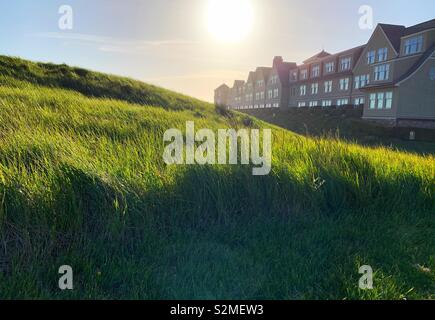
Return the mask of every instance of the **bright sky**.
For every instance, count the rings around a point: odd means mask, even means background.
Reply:
[[[328,0],[97,0],[48,0],[44,1],[26,0],[0,0],[0,54],[18,56],[27,59],[74,65],[110,73],[128,76],[206,100],[212,101],[214,88],[224,82],[230,85],[236,79],[245,79],[249,71],[258,66],[270,66],[274,55],[282,55],[286,61],[300,62],[323,49],[332,53],[366,43],[371,34],[371,30],[360,30],[358,9],[363,5],[373,6],[374,22],[411,25],[435,18],[435,0]],[[72,30],[59,29],[59,8],[63,5],[69,5],[73,10],[73,23]]]

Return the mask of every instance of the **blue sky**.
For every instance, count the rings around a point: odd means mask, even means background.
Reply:
[[[42,1],[28,0],[0,1],[0,54],[16,56],[33,60],[72,64],[95,70],[128,76],[211,101],[214,88],[223,82],[230,84],[237,78],[244,79],[249,71],[260,65],[269,66],[274,55],[281,55],[288,61],[299,62],[323,49],[332,53],[366,43],[371,34],[371,30],[360,30],[358,23],[360,18],[358,10],[361,5],[373,6],[375,24],[379,22],[406,25],[411,25],[435,18],[435,1],[431,0],[328,0],[250,0],[254,9],[254,19],[252,31],[247,37],[236,43],[221,43],[212,38],[207,28],[206,17],[207,0],[48,0]],[[60,16],[58,12],[60,5],[70,5],[73,9],[73,30],[62,30],[57,26]]]

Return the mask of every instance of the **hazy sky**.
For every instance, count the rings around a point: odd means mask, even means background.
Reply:
[[[371,30],[360,30],[359,23],[359,6],[368,5],[373,6],[375,22],[411,25],[435,18],[435,0],[429,0],[251,0],[254,16],[251,32],[238,42],[224,43],[208,31],[207,11],[210,0],[50,0],[43,1],[27,0],[0,0],[0,54],[17,56],[33,60],[65,63],[110,73],[124,75],[155,84],[206,100],[212,101],[214,88],[224,82],[231,84],[236,79],[245,79],[248,71],[260,65],[269,66],[275,55],[281,55],[288,61],[300,62],[323,49],[332,53],[366,43],[371,34]],[[61,30],[58,25],[61,15],[58,11],[62,5],[69,5],[73,10],[73,30]]]

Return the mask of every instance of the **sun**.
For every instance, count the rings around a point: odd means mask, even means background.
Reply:
[[[219,41],[232,43],[241,41],[248,36],[252,28],[254,18],[253,17],[253,7],[250,0],[209,0],[207,11],[207,23],[209,32],[215,36]]]

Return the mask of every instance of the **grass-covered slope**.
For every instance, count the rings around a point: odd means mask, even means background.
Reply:
[[[362,119],[363,112],[363,108],[348,108],[339,107],[335,108],[309,107],[301,108],[265,109],[242,110],[246,113],[267,122],[306,136],[317,137],[323,137],[327,136],[338,137],[343,140],[349,141],[368,146],[385,146],[393,149],[404,150],[421,154],[431,154],[435,155],[435,130],[426,128],[389,127],[381,124],[368,121]],[[410,141],[410,131],[414,131],[416,140]]]
[[[223,115],[207,104],[131,81],[134,88],[150,88],[151,98],[145,89],[135,105],[129,96],[119,96],[103,86],[105,76],[86,72],[107,94],[94,93],[62,85],[62,76],[54,74],[58,84],[33,80],[33,69],[48,67],[7,58],[0,58],[11,63],[28,65],[19,75],[7,68],[2,70],[0,93],[0,298],[131,298],[135,299],[236,298],[298,299],[309,298],[351,299],[408,298],[432,298],[435,291],[434,183],[435,161],[432,156],[417,156],[381,148],[371,149],[334,140],[304,138],[274,127],[272,174],[264,177],[253,177],[248,166],[166,166],[163,161],[163,132],[172,127],[183,129],[187,120],[194,120],[197,128],[240,128],[246,125],[266,127],[264,123],[247,121],[243,115]],[[358,289],[359,265],[371,265],[375,272],[374,289],[368,292]],[[74,291],[58,290],[58,267],[69,264],[74,269]],[[182,108],[154,103],[148,101],[181,101]]]

